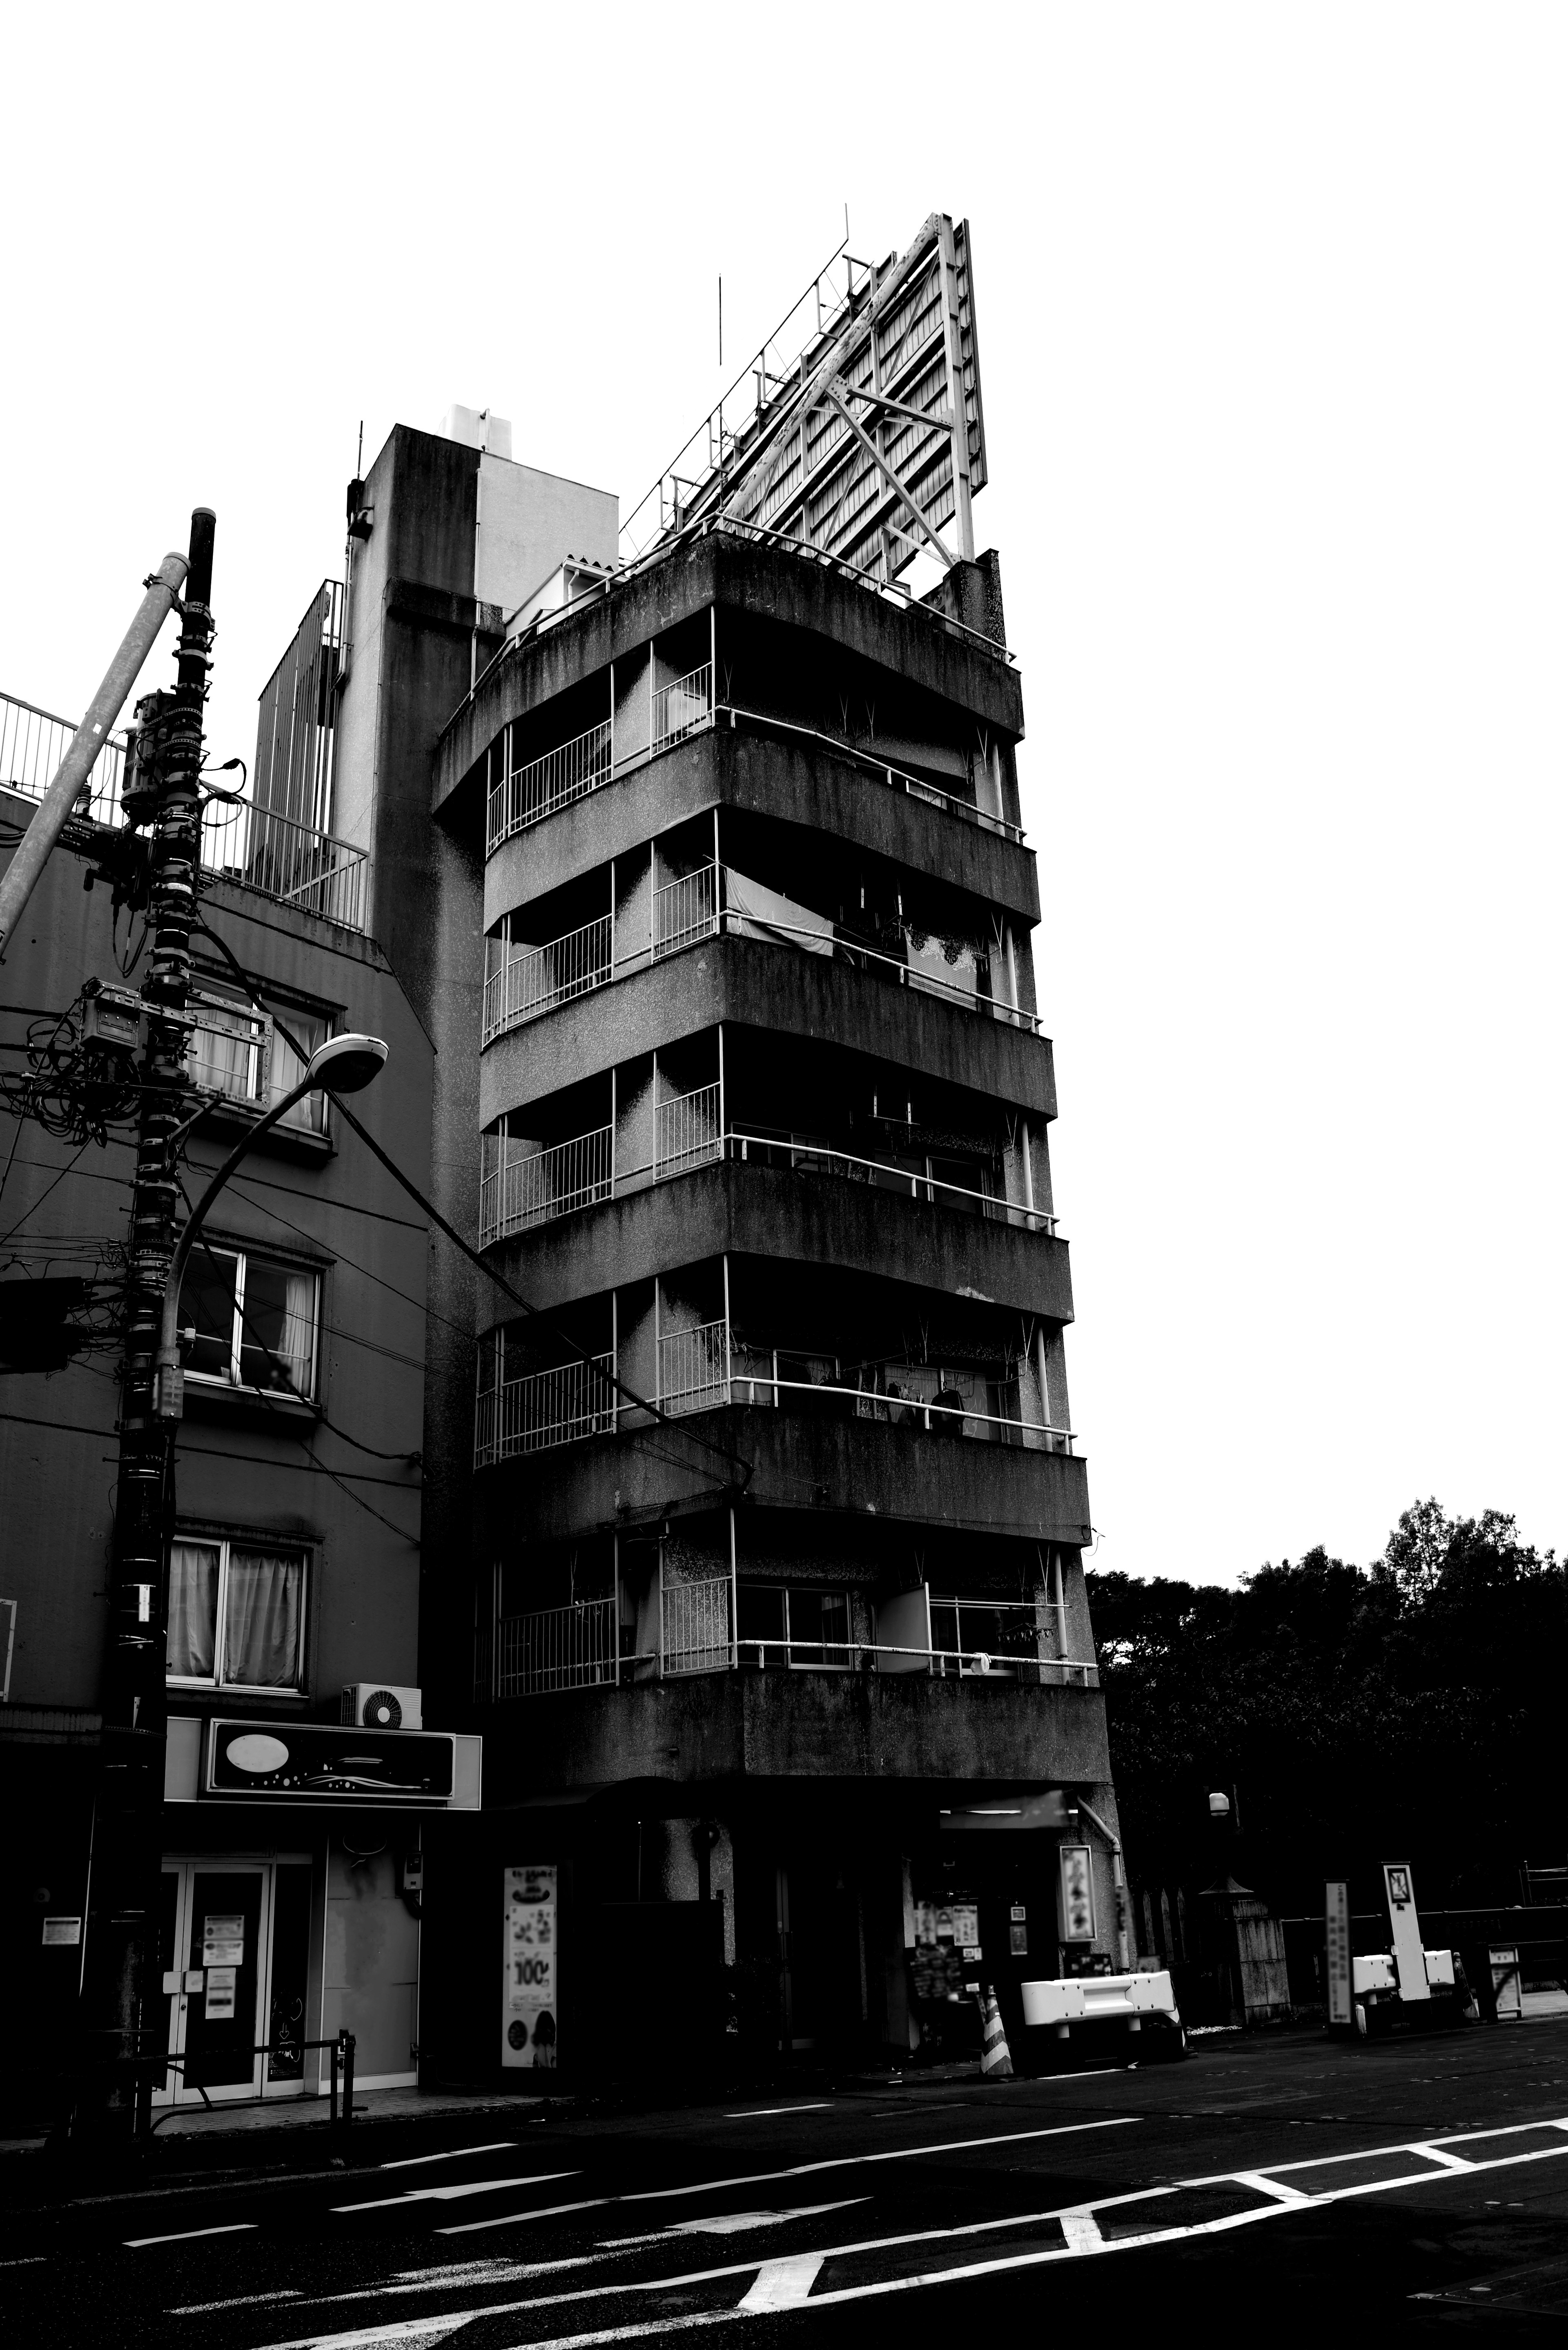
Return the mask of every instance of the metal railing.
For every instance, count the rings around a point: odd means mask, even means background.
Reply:
[[[715,718],[728,718],[732,727],[804,739],[822,746],[828,754],[893,789],[1021,846],[1025,838],[1023,827],[875,757],[873,754],[846,740],[811,726],[730,704],[716,706]]]
[[[660,1336],[659,1350],[659,1400],[667,1413],[680,1414],[717,1407],[728,1400],[729,1377],[727,1326],[722,1319]]]
[[[710,715],[712,700],[712,673],[711,662],[702,664],[653,693],[651,743],[655,754],[683,739]]]
[[[877,1661],[882,1656],[908,1660],[898,1671],[918,1671],[922,1665],[933,1677],[1002,1679],[1044,1686],[1099,1686],[1099,1668],[1096,1661],[1001,1656],[978,1649],[922,1648],[850,1638],[845,1641],[815,1642],[770,1637],[738,1639],[736,1662],[762,1669],[775,1666],[797,1669],[880,1670]],[[802,1655],[802,1650],[820,1652],[817,1656]]]
[[[720,1132],[721,1087],[713,1084],[656,1105],[653,1159],[620,1169],[613,1164],[613,1131],[607,1125],[548,1149],[508,1158],[507,1138],[493,1138],[501,1163],[481,1178],[480,1246],[723,1159],[845,1180],[1014,1228],[1056,1237],[1060,1222],[1054,1214],[887,1162],[879,1162],[776,1131],[743,1128]]]
[[[516,767],[490,789],[487,806],[487,854],[494,850],[503,841],[589,793],[609,779],[612,770],[612,723],[607,720],[535,759]]]
[[[225,861],[216,865],[211,847],[203,859],[223,878],[235,879],[274,899],[358,931],[365,929],[365,887],[369,866],[367,851],[281,815],[246,803],[236,810],[238,840],[221,844]]]
[[[653,943],[620,956],[615,953],[612,920],[608,914],[540,947],[523,950],[485,981],[482,1044],[587,992],[628,975],[703,938],[734,934],[789,944],[798,940],[838,961],[1037,1035],[1043,1032],[1038,1016],[990,993],[963,985],[884,951],[838,926],[812,928],[771,914],[748,912],[742,904],[719,905],[719,866],[711,864],[660,886],[654,891]],[[749,877],[725,867],[742,898]]]
[[[482,1179],[479,1245],[483,1247],[502,1237],[576,1211],[612,1195],[613,1128],[608,1124],[562,1144],[510,1158],[508,1139],[497,1138],[502,1164]]]
[[[477,1395],[475,1423],[475,1467],[483,1467],[512,1457],[553,1448],[615,1430],[616,1399],[613,1356],[607,1352],[586,1361],[567,1363],[507,1381]]]
[[[0,785],[41,800],[78,732],[77,724],[7,694],[0,693]],[[77,802],[77,814],[100,824],[119,823],[120,788],[125,754],[123,739],[111,735],[90,769],[85,792]]]
[[[678,951],[700,937],[711,936],[719,920],[718,867],[713,862],[658,887],[654,894],[654,933],[653,954],[656,959]]]
[[[363,848],[247,800],[232,803],[212,800],[203,806],[201,857],[203,872],[360,931],[366,927],[369,855]],[[41,798],[77,729],[70,723],[0,693],[0,786],[8,785],[36,799]],[[121,796],[125,754],[123,741],[111,737],[90,773],[88,795],[77,803],[78,819],[117,829],[125,822]]]
[[[496,1627],[494,1695],[502,1699],[614,1683],[618,1679],[617,1604],[613,1598],[602,1598],[500,1619]]]
[[[612,920],[607,914],[539,947],[522,949],[485,981],[483,1044],[506,1029],[522,1024],[607,983],[612,975]]]
[[[719,1577],[692,1583],[662,1586],[660,1597],[660,1671],[669,1677],[730,1668],[735,1661],[730,1621],[730,1578]]]
[[[715,1083],[657,1104],[655,1111],[655,1131],[652,1172],[655,1180],[665,1180],[721,1156],[720,1123],[722,1113],[721,1087]]]

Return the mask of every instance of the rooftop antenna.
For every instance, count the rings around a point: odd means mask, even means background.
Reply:
[[[718,359],[721,369],[722,364],[722,278],[720,273],[718,279]]]
[[[363,425],[363,419],[359,421],[356,469],[356,479],[362,478]]]

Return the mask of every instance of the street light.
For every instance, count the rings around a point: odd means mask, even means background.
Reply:
[[[312,1055],[303,1078],[247,1129],[212,1178],[190,1216],[176,1243],[165,1284],[160,1339],[153,1378],[153,1409],[156,1419],[172,1425],[183,1418],[183,1373],[178,1344],[178,1311],[184,1274],[193,1243],[214,1201],[259,1138],[311,1092],[322,1089],[336,1096],[361,1092],[376,1078],[388,1058],[388,1047],[383,1040],[357,1032],[328,1038]]]

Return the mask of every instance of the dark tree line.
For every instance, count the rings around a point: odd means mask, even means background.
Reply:
[[[1137,1883],[1203,1885],[1227,1866],[1285,1914],[1316,1911],[1325,1877],[1349,1876],[1356,1908],[1381,1906],[1380,1863],[1410,1860],[1422,1908],[1519,1900],[1520,1864],[1558,1865],[1568,1856],[1564,1727],[1568,1721],[1568,1613],[1563,1566],[1520,1541],[1513,1517],[1495,1512],[1453,1520],[1432,1500],[1406,1510],[1379,1559],[1362,1568],[1313,1549],[1297,1563],[1267,1564],[1235,1590],[1091,1572],[1088,1581],[1128,1868]],[[1217,1834],[1208,1816],[1208,1792],[1239,1790],[1240,1835]]]

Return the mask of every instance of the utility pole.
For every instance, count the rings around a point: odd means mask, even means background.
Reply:
[[[85,1954],[84,2054],[88,2063],[139,2054],[142,2020],[159,1993],[158,1938],[167,1711],[165,1673],[172,1428],[155,1414],[153,1378],[165,1285],[176,1243],[178,1131],[188,1116],[187,1018],[202,826],[200,779],[213,626],[210,601],[215,516],[200,507],[192,515],[175,691],[159,697],[140,734],[139,762],[151,784],[147,1013],[127,1289],[108,1654],[104,1677],[102,1745]],[[151,2100],[151,2082],[90,2100],[124,2119]]]

